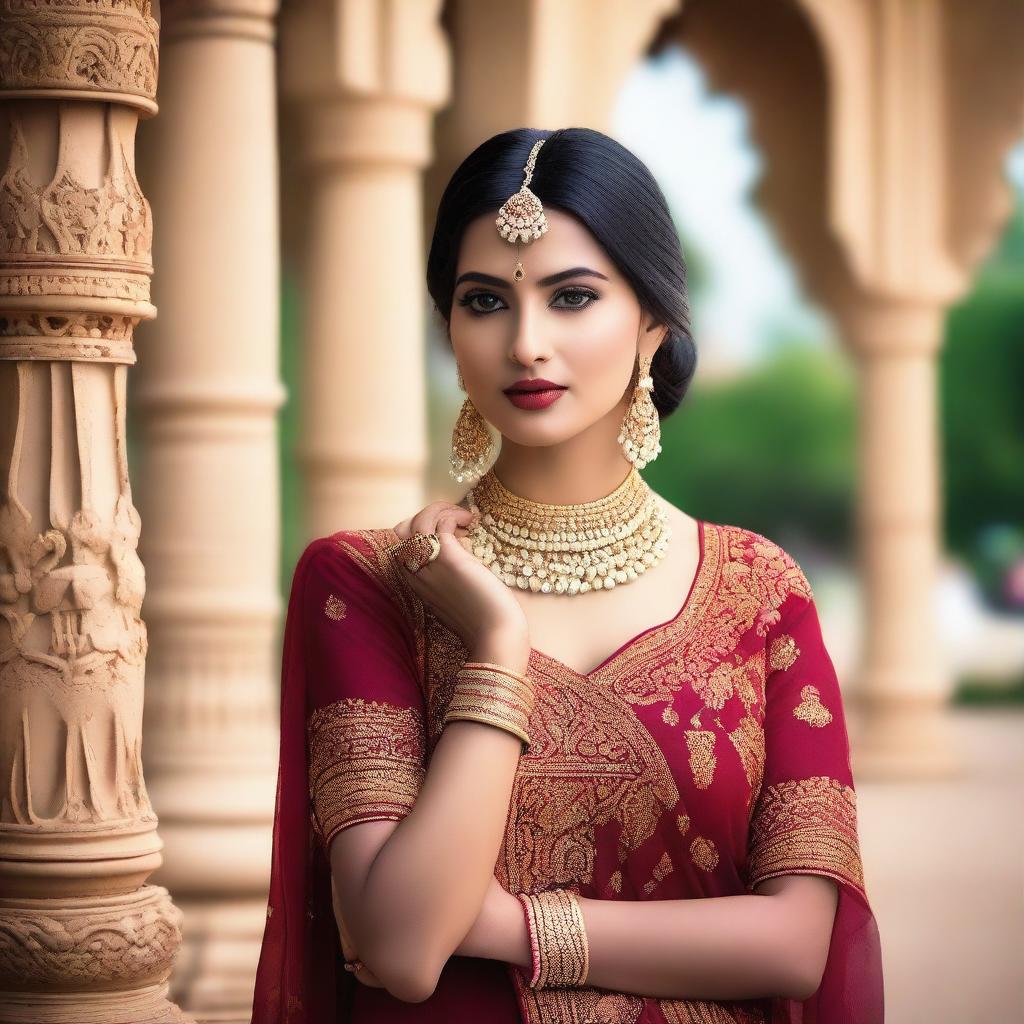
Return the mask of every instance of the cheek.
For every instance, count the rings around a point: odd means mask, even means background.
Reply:
[[[627,383],[635,362],[636,342],[639,321],[636,313],[624,305],[613,304],[609,302],[605,308],[595,308],[593,316],[577,331],[572,343],[565,346],[562,351],[567,364],[571,366],[574,379],[600,387],[605,383],[610,390],[621,390]]]

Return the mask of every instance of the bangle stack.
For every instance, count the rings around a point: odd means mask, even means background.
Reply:
[[[441,728],[453,720],[472,720],[495,726],[517,735],[523,743],[522,752],[529,750],[529,720],[535,698],[533,683],[525,675],[499,665],[485,662],[467,662],[457,671],[453,694]]]
[[[557,889],[534,894],[524,893],[516,895],[525,912],[532,952],[532,974],[529,985],[533,989],[583,986],[589,972],[589,948],[582,911],[577,894],[568,890]]]

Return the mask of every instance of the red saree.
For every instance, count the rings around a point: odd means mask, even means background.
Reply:
[[[539,694],[530,724],[531,748],[519,761],[496,877],[510,893],[569,886],[585,897],[614,900],[681,899],[743,894],[761,880],[789,873],[821,874],[837,881],[839,899],[825,974],[816,994],[804,1001],[775,998],[721,1002],[643,997],[591,987],[531,991],[521,968],[495,961],[453,955],[429,1000],[411,1004],[359,983],[345,971],[331,901],[326,845],[342,827],[371,819],[399,819],[412,810],[465,649],[413,594],[386,551],[396,537],[389,529],[344,531],[311,543],[294,574],[284,638],[279,773],[267,920],[254,994],[253,1024],[336,1024],[485,1021],[491,1024],[678,1024],[879,1024],[883,1019],[880,939],[864,887],[844,707],[806,576],[784,549],[748,529],[700,522],[701,563],[677,616],[636,636],[585,676],[534,649],[528,667]]]

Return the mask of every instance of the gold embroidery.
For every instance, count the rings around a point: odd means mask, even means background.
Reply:
[[[324,611],[327,617],[333,620],[339,620],[345,617],[347,611],[346,606],[342,600],[332,593],[327,596]]]
[[[766,1024],[767,1019],[763,1011],[755,1009],[745,1009],[742,1003],[733,1002],[725,1003],[700,1001],[660,999],[658,1004],[668,1024]]]
[[[406,580],[407,572],[392,555],[391,546],[399,542],[399,537],[392,528],[349,530],[337,535],[337,544],[361,570],[378,582],[387,592],[406,621],[414,644],[418,681],[423,689],[426,635],[424,626],[425,606]],[[360,544],[354,543],[349,537],[356,538],[369,548],[369,553],[365,552]]]
[[[387,703],[346,698],[317,709],[309,717],[307,728],[309,747],[309,784],[314,830],[326,849],[335,833],[348,824],[372,820],[401,820],[412,808],[424,776],[424,749],[422,716],[418,709],[398,707]]]
[[[679,791],[664,753],[630,706],[577,673],[552,663],[550,670],[529,669],[536,684],[536,697],[529,724],[530,748],[518,761],[503,847],[498,862],[498,880],[511,892],[533,892],[551,885],[582,885],[592,883],[595,854],[595,829],[612,821],[618,824],[620,862],[652,836],[663,813],[679,802]]]
[[[719,862],[719,854],[713,841],[705,837],[698,836],[691,842],[690,852],[694,862],[700,867],[707,871],[713,871]]]
[[[738,754],[751,789],[751,795],[758,793],[762,783],[765,754],[765,739],[762,724],[749,715],[745,715],[728,735]]]
[[[721,662],[712,672],[702,679],[695,681],[694,689],[704,702],[707,707],[720,710],[728,699],[732,696],[734,691],[733,666],[726,662]]]
[[[759,881],[784,874],[806,872],[823,874],[854,886],[863,894],[864,882],[857,830],[855,790],[829,776],[814,776],[806,779],[791,780],[766,787],[759,796],[751,826],[748,865],[749,886],[753,888]]]
[[[713,781],[717,761],[714,752],[714,748],[716,736],[713,730],[688,730],[684,733],[689,751],[689,763],[694,782],[698,789],[707,789]]]
[[[823,727],[829,724],[833,719],[832,713],[821,702],[819,689],[812,685],[804,685],[801,690],[801,702],[792,712],[795,718],[806,722],[813,727]]]
[[[653,879],[644,884],[644,890],[645,894],[650,895],[661,881],[675,870],[668,852],[664,852],[658,864],[653,868]]]
[[[639,996],[586,986],[570,988],[530,989],[523,977],[524,971],[514,969],[511,974],[519,994],[520,1005],[525,1007],[525,1021],[529,1024],[636,1024],[643,1012],[645,1000]]]
[[[741,637],[752,628],[763,637],[779,619],[781,605],[794,594],[811,600],[811,587],[797,562],[782,548],[753,531],[735,526],[704,524],[705,556],[693,591],[682,616],[663,627],[642,635],[588,679],[605,681],[632,704],[640,706],[671,701],[674,693],[687,684],[708,706],[719,710],[734,692],[763,701],[763,651],[753,665],[731,664],[721,667],[723,652],[734,652]]]
[[[766,653],[763,648],[759,648],[744,662],[740,656],[736,655],[738,668],[734,678],[734,684],[736,692],[748,715],[756,705],[765,703],[765,675]]]
[[[508,891],[535,892],[554,886],[593,887],[598,835],[617,835],[619,869],[612,872],[604,895],[621,894],[628,855],[651,838],[666,813],[674,814],[679,833],[692,838],[676,857],[668,847],[654,874],[688,854],[704,871],[715,871],[721,857],[712,839],[692,835],[690,816],[678,813],[680,791],[663,751],[639,717],[636,710],[662,701],[661,721],[673,727],[694,713],[692,693],[708,692],[719,711],[735,696],[749,712],[763,701],[767,657],[763,642],[744,657],[735,652],[740,639],[752,628],[763,639],[789,595],[810,593],[798,567],[780,548],[749,530],[704,523],[704,556],[687,603],[676,618],[636,638],[586,676],[537,651],[531,652],[528,674],[538,687],[529,726],[531,750],[519,757],[505,834],[494,874]],[[685,1021],[763,1023],[764,1016],[742,1016],[732,1003],[648,999],[586,986],[572,989],[529,989],[519,970],[512,973],[525,1024],[583,1024],[587,1020],[610,1024],[635,1024],[647,1007],[672,1006]],[[424,676],[428,745],[436,743],[458,669],[468,655],[459,638],[420,603],[425,641]],[[699,711],[693,724],[697,776],[709,783],[714,771],[714,732],[701,726]],[[761,770],[755,731],[746,723],[733,739],[748,778]],[[726,664],[713,681],[708,680],[725,658]],[[730,715],[730,726],[744,715]]]
[[[801,652],[793,637],[788,634],[781,634],[772,641],[770,652],[770,665],[773,670],[786,670],[794,664]]]

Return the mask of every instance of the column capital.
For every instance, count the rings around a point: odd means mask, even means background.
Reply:
[[[936,298],[928,299],[862,295],[839,305],[835,313],[843,338],[853,352],[866,357],[876,356],[901,357],[912,355],[936,355],[941,346],[947,306],[944,300]]]
[[[383,96],[358,97],[352,96],[304,103],[297,115],[302,130],[301,159],[314,170],[324,170],[340,166],[385,167],[389,166],[420,170],[429,164],[433,156],[431,137],[433,120],[427,108],[404,100]]]
[[[425,113],[440,109],[450,98],[450,63],[447,39],[440,23],[441,0],[420,0],[416,3],[396,3],[392,0],[369,0],[358,5],[341,0],[306,0],[283,7],[281,22],[281,90],[284,97],[311,105],[339,99],[385,99],[419,108]]]
[[[30,98],[108,101],[133,106],[148,117],[156,113],[157,76],[159,23],[152,17],[150,0],[125,3],[121,0],[94,0],[87,4],[70,5],[64,0],[37,0],[30,4],[5,3],[0,26],[0,99]]]
[[[187,37],[224,37],[273,43],[276,32],[276,19],[281,0],[169,0],[162,9],[161,40],[163,44]]]

